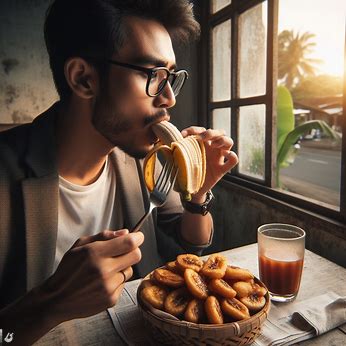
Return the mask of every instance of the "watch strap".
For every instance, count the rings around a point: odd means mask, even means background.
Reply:
[[[206,200],[202,203],[201,204],[188,201],[182,200],[182,204],[185,210],[189,211],[191,213],[196,214],[205,215],[210,211],[213,204],[215,198],[211,190],[209,190],[206,194]]]

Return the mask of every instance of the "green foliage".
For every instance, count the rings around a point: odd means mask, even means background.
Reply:
[[[278,134],[277,139],[277,170],[276,174],[277,182],[277,186],[280,186],[279,177],[280,169],[288,166],[293,163],[294,157],[297,152],[294,145],[299,139],[300,137],[314,129],[319,129],[327,135],[335,140],[340,140],[340,135],[331,128],[325,121],[313,120],[306,122],[294,128],[294,124],[293,103],[291,95],[289,91],[286,87],[281,86],[278,87],[277,120],[277,129]]]
[[[252,151],[251,161],[250,165],[249,170],[252,174],[260,176],[264,176],[264,152],[263,148],[253,148]]]
[[[297,142],[300,137],[309,132],[313,129],[319,129],[334,140],[340,140],[340,136],[324,121],[316,120],[312,120],[304,123],[295,128],[287,134],[285,139],[281,146],[280,150],[278,150],[277,159],[277,164],[278,168],[282,168],[286,160],[291,147]]]
[[[294,129],[293,103],[291,95],[288,89],[282,85],[277,88],[277,148],[278,153],[288,133]]]

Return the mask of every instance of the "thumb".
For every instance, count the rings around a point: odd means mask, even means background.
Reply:
[[[112,239],[129,233],[130,232],[126,229],[115,230],[117,231],[109,230],[105,230],[97,234],[89,236],[85,236],[80,238],[73,244],[72,248],[78,247],[81,246],[97,241],[104,241]]]

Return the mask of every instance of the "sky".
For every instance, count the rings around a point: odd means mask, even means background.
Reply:
[[[309,57],[325,60],[323,64],[317,65],[318,69],[317,74],[328,74],[338,76],[343,76],[345,56],[344,58],[345,34],[346,0],[279,0],[279,32],[286,29],[302,33],[308,31],[316,35],[315,39],[311,39],[315,41],[314,53]]]

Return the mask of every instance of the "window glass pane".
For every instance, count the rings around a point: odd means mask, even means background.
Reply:
[[[238,152],[239,160],[239,172],[248,175],[264,180],[265,160],[265,105],[260,105],[256,105],[240,107],[239,112],[239,148]]]
[[[343,113],[343,86],[345,35],[345,22],[346,4],[345,0],[315,0],[312,7],[310,2],[295,0],[280,0],[279,4],[278,71],[279,83],[277,104],[278,144],[278,186],[285,190],[338,207],[340,206],[341,152],[341,132]],[[288,133],[295,134],[293,142],[285,144],[285,139]]]
[[[228,20],[221,24],[216,26],[212,31],[212,66],[211,70],[212,76],[211,90],[212,100],[215,101],[220,101],[230,99],[231,73],[231,22],[232,21]]]
[[[267,2],[264,2],[243,13],[239,19],[239,92],[239,97],[247,97],[261,95],[266,92],[266,48],[267,26]]]
[[[225,130],[226,134],[226,135],[230,136],[231,132],[231,115],[230,108],[222,108],[218,109],[214,109],[212,112],[212,118],[213,128],[216,129],[221,129]]]
[[[228,5],[231,4],[232,1],[230,0],[211,0],[211,13],[215,13],[216,12]]]

